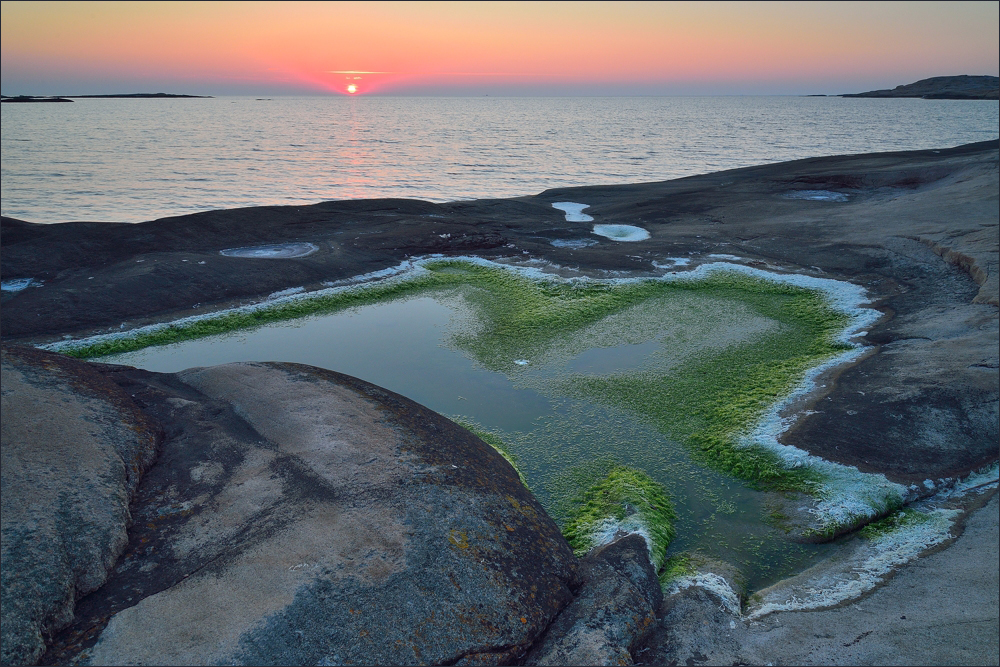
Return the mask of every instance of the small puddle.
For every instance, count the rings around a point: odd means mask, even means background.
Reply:
[[[17,292],[32,286],[37,287],[41,287],[41,283],[37,282],[32,278],[24,278],[20,279],[14,279],[0,282],[0,291]]]
[[[783,197],[789,199],[816,201],[846,202],[849,198],[848,195],[832,191],[820,190],[801,190],[784,194]]]
[[[588,247],[599,244],[597,240],[591,239],[557,239],[549,241],[553,247],[576,249]]]
[[[650,233],[646,230],[637,226],[618,224],[598,224],[593,226],[593,233],[615,241],[628,242],[642,241],[650,238]],[[593,217],[582,213],[583,209],[589,208],[589,205],[575,202],[557,202],[552,204],[554,208],[564,211],[566,220],[570,222],[593,222]],[[560,247],[581,248],[594,243],[586,244],[581,240],[571,240],[567,241],[550,241],[553,246]]]
[[[653,260],[652,265],[658,269],[671,269],[686,266],[692,262],[691,258],[685,257],[679,257],[677,258],[664,258],[660,260]]]
[[[552,204],[553,208],[564,211],[566,220],[572,222],[588,222],[593,221],[593,217],[582,213],[583,209],[590,207],[586,204],[570,202],[558,202]]]
[[[646,230],[637,226],[614,224],[599,224],[594,226],[593,233],[610,239],[615,241],[626,242],[632,242],[645,240],[650,238],[650,233]]]
[[[235,248],[220,250],[221,255],[229,257],[264,259],[281,259],[305,257],[318,251],[318,247],[311,243],[295,243],[277,244]]]

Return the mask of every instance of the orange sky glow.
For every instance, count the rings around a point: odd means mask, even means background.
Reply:
[[[159,91],[206,94],[350,94],[407,94],[829,94],[893,86],[932,76],[956,74],[998,74],[1000,58],[1000,3],[419,3],[80,3],[2,2],[0,81],[4,94],[74,94]]]

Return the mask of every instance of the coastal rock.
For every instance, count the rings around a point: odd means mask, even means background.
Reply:
[[[702,587],[690,587],[667,597],[659,612],[659,622],[643,644],[635,649],[635,665],[661,665],[700,664],[717,665],[740,664],[763,664],[749,660],[742,653],[745,633],[743,621],[727,610],[716,595]]]
[[[504,663],[525,652],[571,598],[577,561],[559,531],[502,456],[465,429],[409,400],[349,376],[298,364],[242,363],[160,375],[126,367],[100,366],[101,372],[128,391],[167,431],[161,454],[142,481],[135,504],[136,520],[127,550],[106,585],[79,604],[75,623],[57,638],[43,662],[103,664],[401,664]]]
[[[4,340],[38,344],[226,308],[290,288],[304,291],[395,267],[412,255],[442,252],[548,264],[588,275],[647,275],[686,270],[720,259],[778,271],[834,278],[862,286],[884,317],[859,337],[870,351],[850,367],[823,374],[817,391],[795,406],[799,419],[781,440],[827,459],[883,474],[920,492],[997,461],[998,415],[998,146],[996,140],[947,149],[815,158],[646,184],[565,188],[516,199],[443,203],[384,200],[216,211],[132,225],[101,223],[35,224],[2,218],[3,279],[30,288],[2,291]],[[92,364],[167,431],[163,454],[139,486],[126,554],[101,590],[78,601],[76,621],[58,637],[42,661],[231,661],[512,662],[541,637],[549,648],[572,636],[573,616],[543,635],[547,624],[572,597],[574,561],[548,519],[506,521],[542,511],[509,488],[517,479],[482,443],[411,402],[344,376],[287,364],[244,365],[169,375]],[[900,646],[940,631],[936,613],[965,624],[955,613],[967,596],[951,590],[947,610],[925,608],[926,630],[914,635],[888,594],[869,619],[844,619],[846,630],[823,638],[826,664],[871,640],[864,623],[892,625]],[[580,236],[550,204],[583,201],[595,220],[646,228],[651,237],[628,250],[602,239],[591,245],[551,243]],[[320,438],[301,434],[326,424],[324,415],[368,415],[372,436],[324,463]],[[311,242],[319,250],[298,259],[255,260],[220,256],[221,248]],[[587,661],[644,660],[651,654],[592,628],[596,648]],[[611,567],[625,597],[582,586],[576,618],[588,619],[598,600],[638,601]],[[348,407],[341,411],[313,408],[301,385],[324,385]],[[800,630],[785,635],[790,652],[816,623],[807,618],[849,618],[846,609],[798,614]],[[723,661],[731,646],[713,654],[696,642],[663,660]],[[673,612],[671,624],[717,603],[691,587],[691,613]],[[710,633],[740,630],[738,619],[706,612]],[[968,568],[996,555],[996,538],[977,541]],[[995,580],[988,595],[984,636],[995,636]],[[749,652],[744,644],[731,660],[778,662]],[[840,194],[821,200],[787,196],[804,190]],[[214,581],[235,582],[237,596],[218,593]],[[526,598],[538,612],[507,618]],[[339,652],[338,646],[358,643],[363,654]],[[332,625],[302,609],[331,613]],[[369,525],[360,509],[382,518]],[[206,636],[217,644],[201,657]],[[967,577],[960,591],[979,586]]]
[[[695,554],[691,560],[697,571],[691,575],[679,578],[665,588],[662,604],[657,611],[657,623],[634,652],[636,664],[651,665],[705,664],[716,665],[741,664],[761,664],[757,656],[742,654],[747,629],[740,613],[741,574],[734,566],[721,561],[704,558]]]
[[[46,639],[73,620],[76,599],[100,587],[128,542],[127,528],[131,522],[129,505],[141,475],[155,456],[158,427],[138,410],[127,394],[84,362],[28,348],[4,345],[0,348],[2,376],[0,439],[2,482],[2,530],[0,543],[0,593],[2,597],[2,664],[34,664],[43,653]]]
[[[986,75],[982,76],[958,75],[933,77],[920,80],[914,83],[897,86],[893,89],[885,89],[852,94],[844,94],[840,97],[949,99],[1000,99],[1000,77]]]
[[[527,657],[525,665],[633,665],[631,651],[654,626],[656,610],[662,601],[662,591],[649,557],[645,538],[633,533],[592,551],[580,564],[582,584],[576,597],[556,619],[543,638]]]

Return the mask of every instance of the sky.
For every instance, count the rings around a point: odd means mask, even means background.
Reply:
[[[0,8],[0,86],[4,95],[63,95],[153,92],[222,95],[664,95],[835,94],[893,87],[932,76],[964,74],[998,75],[1000,56],[1000,2],[611,3],[599,2],[476,3],[408,2],[403,3],[3,2]]]

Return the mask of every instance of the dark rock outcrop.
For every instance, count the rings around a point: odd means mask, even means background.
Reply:
[[[297,364],[243,363],[161,375],[126,367],[77,362],[39,351],[13,347],[4,357],[4,590],[4,663],[29,665],[39,657],[42,634],[70,625],[52,639],[42,663],[141,664],[501,664],[525,653],[571,599],[577,561],[559,531],[502,456],[465,429],[408,399],[348,376]],[[165,430],[160,454],[139,483],[131,509],[135,521],[126,539],[128,488],[122,479],[119,430],[151,446],[157,423]],[[63,364],[87,374],[89,386],[103,386],[110,398],[83,399],[85,391],[59,386]],[[104,456],[72,476],[32,459],[73,462],[89,448]],[[41,368],[24,380],[25,355]],[[90,526],[103,511],[114,530]],[[38,411],[55,412],[50,435]],[[28,638],[8,641],[8,628]],[[104,420],[89,433],[87,420]],[[88,594],[74,604],[73,590]]]
[[[127,528],[131,522],[129,506],[142,474],[154,458],[159,427],[136,407],[126,392],[94,370],[90,364],[28,348],[3,346],[0,439],[2,480],[0,550],[0,590],[2,609],[0,664],[33,664],[43,654],[46,639],[72,621],[76,599],[101,587],[128,542]]]
[[[649,559],[646,542],[640,535],[631,534],[593,551],[582,561],[580,567],[582,583],[576,597],[556,619],[545,636],[526,658],[525,664],[538,665],[629,665],[633,663],[631,652],[653,628],[656,620],[656,612],[662,601],[662,593],[656,573]]]

